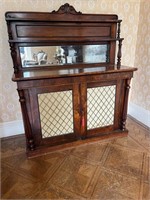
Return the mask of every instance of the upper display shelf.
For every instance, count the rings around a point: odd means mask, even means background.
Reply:
[[[35,69],[40,67],[44,70],[45,68],[53,66],[57,69],[58,65],[64,67],[74,64],[78,67],[78,63],[82,67],[86,67],[89,63],[97,66],[101,66],[101,63],[105,63],[107,68],[112,70],[112,66],[115,65],[116,43],[118,40],[118,46],[117,63],[118,69],[120,69],[121,63],[121,47],[123,38],[120,38],[120,24],[122,20],[119,20],[117,15],[112,14],[82,14],[81,12],[77,12],[74,7],[66,3],[60,7],[57,11],[52,11],[51,13],[37,12],[6,12],[5,17],[7,22],[10,48],[14,66],[14,73],[18,73],[20,71]],[[46,56],[41,59],[38,58],[42,55]]]

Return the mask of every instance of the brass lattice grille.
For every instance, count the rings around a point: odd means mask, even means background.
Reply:
[[[41,124],[42,133],[42,137],[45,138],[60,135],[71,133],[73,133],[73,115],[72,96],[72,91],[65,91],[61,92],[57,92],[38,94],[39,109]]]
[[[114,121],[114,116],[115,100],[116,86],[114,85],[112,86],[108,86],[92,88],[88,88],[87,91],[87,129],[92,129],[105,126],[112,125]]]

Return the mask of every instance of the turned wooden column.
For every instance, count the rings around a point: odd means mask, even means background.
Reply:
[[[123,131],[126,129],[126,124],[127,114],[128,102],[128,98],[129,94],[130,86],[131,79],[127,79],[126,82],[125,96],[124,101],[124,105],[123,109],[122,120],[121,127]]]
[[[32,136],[32,132],[30,123],[28,115],[28,112],[26,106],[26,102],[24,94],[24,91],[22,90],[18,90],[19,98],[19,99],[21,106],[23,118],[25,131],[27,142],[28,145],[27,145],[30,150],[34,150],[35,148],[34,142]]]
[[[117,61],[117,69],[120,69],[121,65],[121,61],[122,53],[121,48],[122,50],[122,40],[120,39],[118,44],[118,48]]]
[[[121,65],[122,49],[121,51],[122,47],[122,43],[123,39],[120,38],[121,26],[121,21],[119,21],[118,24],[117,37],[118,43],[118,47],[117,60],[117,69],[120,69]]]

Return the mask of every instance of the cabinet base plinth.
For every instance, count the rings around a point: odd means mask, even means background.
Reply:
[[[128,135],[128,131],[126,128],[124,131],[120,130],[109,133],[105,134],[107,133],[102,134],[99,136],[93,136],[89,138],[87,138],[83,140],[78,140],[71,142],[54,146],[42,146],[32,151],[27,149],[27,154],[28,158],[30,158],[45,155],[55,151],[67,150],[68,149],[75,148],[76,146],[83,145],[90,143],[95,143],[105,139],[109,140],[110,139],[122,137],[126,137]]]

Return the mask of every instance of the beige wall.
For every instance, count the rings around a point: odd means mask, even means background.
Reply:
[[[135,58],[135,66],[138,67],[138,71],[135,73],[134,80],[132,83],[132,87],[131,100],[134,103],[144,108],[145,109],[150,111],[150,1],[148,0],[141,0],[140,12],[139,17],[139,21],[137,39],[136,49]]]
[[[139,15],[140,13],[140,28],[142,21],[142,12],[146,17],[145,11],[147,8],[144,10],[139,13],[140,9],[140,0],[66,0],[68,1],[62,0],[25,0],[0,0],[0,36],[0,68],[1,76],[0,83],[1,87],[0,96],[0,101],[1,105],[0,110],[1,115],[0,118],[0,122],[6,122],[21,119],[21,113],[16,90],[16,84],[11,81],[13,71],[8,42],[7,43],[8,38],[4,14],[7,11],[46,11],[50,12],[55,9],[56,11],[59,7],[59,6],[67,2],[71,4],[75,7],[77,11],[80,11],[84,13],[113,13],[118,14],[123,21],[122,26],[121,36],[125,38],[123,45],[123,53],[122,64],[130,66],[134,66],[135,55],[137,60],[138,55],[138,45],[142,45],[137,42],[137,31],[138,33],[138,39],[141,37],[138,31]],[[138,82],[138,76],[140,72],[139,71],[134,80],[133,88],[137,92],[136,82]],[[131,99],[138,104],[135,100],[137,94],[134,92]],[[142,67],[148,64],[143,63],[142,58],[140,68],[142,69],[140,71],[143,72]],[[145,77],[143,85],[148,81]],[[147,106],[146,102],[143,106]],[[142,92],[141,96],[143,96],[143,90]],[[144,96],[149,94],[147,92]],[[140,50],[139,55],[140,53],[143,50]],[[143,30],[146,32],[148,30]],[[137,64],[136,60],[135,64]],[[147,54],[148,57],[148,51]]]

